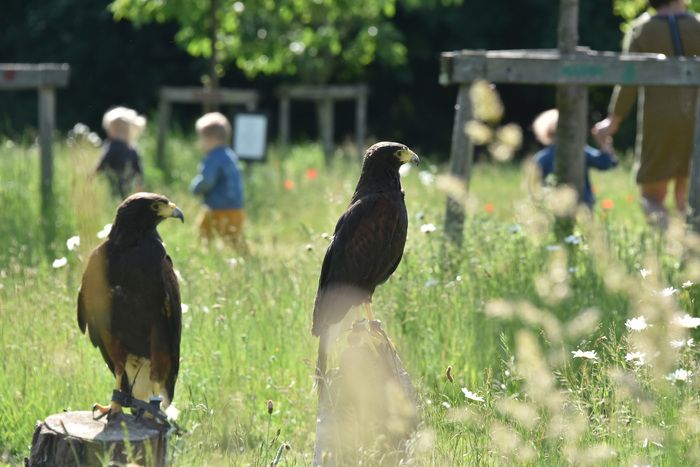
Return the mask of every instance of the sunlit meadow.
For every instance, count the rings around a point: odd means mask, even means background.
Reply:
[[[463,247],[454,250],[443,241],[443,216],[446,192],[461,197],[440,166],[430,164],[431,154],[422,154],[425,163],[403,174],[410,223],[405,257],[395,276],[375,293],[375,309],[395,343],[419,391],[421,422],[404,461],[416,465],[572,464],[675,465],[700,463],[700,413],[695,300],[700,273],[697,242],[677,223],[664,237],[643,224],[629,167],[593,176],[599,202],[592,217],[582,214],[575,233],[558,244],[551,234],[553,213],[568,211],[565,194],[540,190],[518,164],[479,163],[473,178]],[[195,222],[200,206],[186,190],[199,158],[192,140],[177,137],[170,141],[173,178],[167,181],[147,160],[147,188],[166,194],[186,212],[187,223],[163,223],[160,230],[180,276],[184,317],[181,369],[175,399],[186,434],[173,441],[175,465],[269,465],[284,442],[291,448],[281,451],[280,465],[311,465],[317,402],[311,383],[317,342],[310,334],[312,306],[320,264],[335,222],[351,195],[359,168],[358,161],[339,152],[335,165],[326,168],[317,145],[296,146],[287,152],[272,149],[268,163],[246,167],[249,257],[224,248],[204,249],[198,242]],[[0,460],[15,465],[27,454],[35,421],[63,410],[86,410],[109,397],[113,380],[99,354],[78,330],[74,306],[84,261],[117,207],[101,179],[90,176],[99,153],[85,129],[58,144],[56,156],[56,223],[42,225],[38,191],[38,150],[33,144],[0,140]],[[143,153],[153,155],[153,138],[145,138]],[[57,239],[48,247],[43,240],[52,231]],[[274,402],[268,417],[267,400]]]

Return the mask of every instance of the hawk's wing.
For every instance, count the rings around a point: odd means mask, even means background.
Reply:
[[[322,267],[314,311],[313,333],[317,336],[323,326],[340,321],[351,306],[359,304],[371,294],[375,287],[388,279],[400,262],[406,238],[406,216],[402,193],[373,193],[359,199],[348,208],[338,221],[333,239],[327,250]]]
[[[177,277],[174,271],[171,257],[167,256],[163,262],[163,282],[165,295],[164,300],[164,311],[166,318],[170,347],[170,370],[166,380],[166,388],[171,401],[174,399],[174,393],[175,383],[177,379],[179,368],[181,333],[182,322],[181,319],[181,301],[179,287]]]
[[[111,292],[108,280],[107,248],[106,243],[102,243],[90,255],[86,269],[83,275],[77,303],[77,319],[80,330],[85,333],[87,329],[92,344],[100,349],[104,360],[112,372],[114,372],[114,365],[107,352],[107,347],[110,343]]]

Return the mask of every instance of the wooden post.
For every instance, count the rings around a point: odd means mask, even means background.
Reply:
[[[164,92],[161,89],[159,104],[158,126],[158,130],[156,154],[156,166],[160,169],[165,172],[167,171],[166,154],[166,135],[169,124],[171,111],[171,105]]]
[[[317,101],[317,115],[322,147],[327,164],[330,163],[334,148],[334,99],[327,97]]]
[[[460,85],[457,97],[453,127],[450,160],[450,175],[463,182],[466,190],[470,179],[473,160],[473,146],[465,130],[466,125],[472,118],[472,105],[470,97],[470,85],[465,83]],[[463,239],[463,226],[465,218],[464,201],[460,199],[453,199],[448,193],[445,223],[445,233],[447,237],[454,245],[461,246]]]
[[[572,85],[562,85],[557,87],[557,107],[559,111],[559,119],[556,142],[557,146],[557,155],[555,161],[555,171],[559,185],[569,185],[577,191],[580,200],[584,189],[585,171],[585,160],[584,149],[587,132],[586,124],[587,118],[587,87]],[[560,0],[559,35],[558,40],[559,50],[562,56],[575,54],[578,41],[578,17],[579,7],[578,0]]]
[[[367,105],[368,97],[366,88],[363,87],[356,100],[356,121],[355,125],[356,137],[356,145],[359,156],[362,157],[364,153],[364,149],[366,137],[367,119]]]
[[[285,94],[280,97],[279,118],[279,144],[283,147],[288,147],[290,140],[290,107],[291,101],[288,95]]]
[[[138,421],[131,415],[125,415],[120,419],[107,423],[104,419],[97,421],[92,419],[92,412],[67,412],[48,416],[45,421],[37,423],[33,436],[30,456],[24,463],[29,467],[50,467],[119,465],[134,464],[160,467],[167,465],[167,432],[160,427],[152,426],[146,421]]]
[[[696,104],[696,117],[694,133],[694,141],[690,175],[689,200],[689,211],[687,219],[688,223],[694,231],[700,233],[700,96],[698,96]]]
[[[379,321],[373,321],[368,326],[366,320],[354,324],[347,338],[347,345],[340,354],[338,369],[328,370],[319,398],[313,465],[327,467],[345,465],[399,465],[401,459],[405,457],[405,448],[417,425],[418,413],[416,391],[393,345],[383,330]]]
[[[54,205],[53,200],[53,181],[54,175],[52,145],[55,122],[55,91],[53,87],[40,87],[38,91],[38,99],[39,131],[40,129],[39,141],[41,157],[41,192],[42,214],[47,223],[53,224],[53,209]]]

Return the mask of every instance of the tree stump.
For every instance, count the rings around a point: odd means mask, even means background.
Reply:
[[[406,447],[418,424],[418,411],[416,391],[392,343],[383,330],[379,321],[368,323],[364,320],[355,323],[347,339],[348,346],[341,352],[338,368],[328,371],[320,392],[313,466],[368,465],[398,465],[406,456]]]
[[[130,463],[147,466],[165,466],[167,457],[167,432],[164,427],[148,420],[138,420],[132,415],[124,414],[118,418],[109,422],[104,418],[100,420],[93,420],[92,412],[84,411],[62,413],[49,416],[42,422],[37,423],[33,436],[30,457],[25,460],[25,465],[31,467],[48,467],[122,465]]]

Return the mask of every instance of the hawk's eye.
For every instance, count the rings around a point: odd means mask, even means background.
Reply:
[[[156,212],[159,212],[160,208],[160,203],[156,202],[155,202],[150,205],[150,207],[151,209]]]

